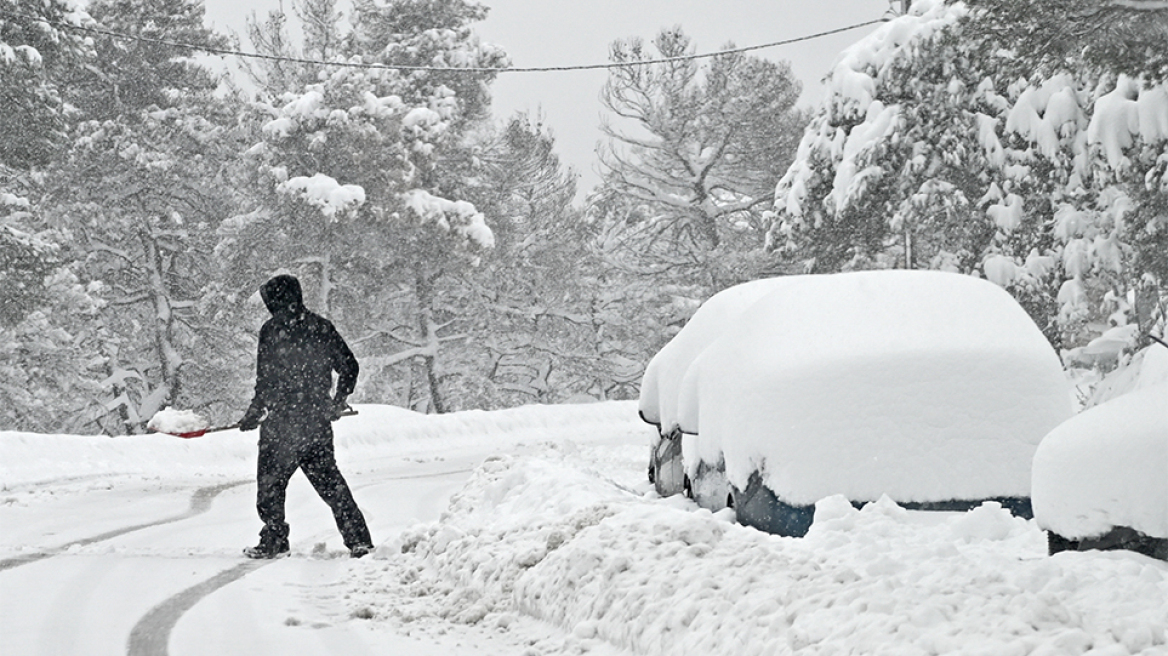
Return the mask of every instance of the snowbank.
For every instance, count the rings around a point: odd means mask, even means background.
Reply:
[[[1084,411],[1055,428],[1042,441],[1034,457],[1032,502],[1036,520],[1041,526],[1069,539],[1094,538],[1116,527],[1130,527],[1151,537],[1168,538],[1168,382],[1141,388]]]
[[[189,440],[162,434],[116,437],[0,432],[0,488],[80,477],[120,475],[253,478],[258,431],[245,433],[233,429]],[[627,421],[632,429],[645,426],[637,421],[632,401],[556,406],[528,406],[492,412],[474,410],[443,415],[425,415],[394,406],[357,404],[358,415],[344,418],[333,424],[338,457],[342,464],[374,456],[405,456],[432,451],[439,445],[444,449],[471,448],[490,440],[502,447],[547,439],[567,423],[573,427],[612,428],[613,422]]]
[[[751,281],[728,288],[712,296],[701,305],[679,333],[650,360],[642,380],[639,404],[640,414],[647,422],[657,424],[663,433],[669,433],[677,424],[677,395],[683,375],[696,357],[711,343],[731,326],[744,310],[782,283],[782,278]]]
[[[943,272],[898,270],[788,277],[786,283],[744,312],[734,326],[713,343],[691,365],[680,390],[680,425],[686,432],[698,433],[686,462],[692,478],[699,458],[714,465],[724,456],[728,482],[743,490],[752,472],[761,471],[764,483],[784,502],[801,507],[838,493],[857,501],[874,501],[886,493],[901,503],[1030,496],[1031,458],[1040,439],[1073,412],[1070,391],[1057,355],[1022,308],[1004,290],[985,280]]]
[[[1070,554],[1045,559],[1045,537],[1035,526],[989,503],[969,513],[910,513],[885,498],[858,511],[839,496],[821,501],[812,530],[802,539],[780,538],[734,524],[732,511],[712,514],[679,497],[643,496],[599,474],[581,471],[581,460],[551,453],[537,457],[502,457],[485,463],[457,495],[440,521],[414,527],[393,548],[377,552],[384,566],[349,584],[344,596],[373,610],[373,616],[409,625],[410,612],[387,606],[397,599],[430,599],[441,615],[457,622],[506,630],[520,611],[570,630],[580,641],[580,654],[601,639],[644,655],[773,654],[1080,654],[1094,647],[1101,654],[1163,654],[1168,623],[1168,571],[1158,562],[1133,554]],[[402,590],[387,600],[384,590]]]
[[[185,486],[127,486],[123,494],[94,494],[66,483],[45,483],[28,495],[5,492],[1,525],[8,556],[48,555],[62,542],[132,525],[151,529],[72,548],[41,563],[4,571],[6,599],[34,611],[6,615],[5,638],[16,636],[19,653],[77,653],[76,645],[102,642],[123,649],[135,618],[157,603],[140,595],[143,584],[157,597],[199,602],[178,620],[170,644],[173,653],[210,653],[199,638],[217,630],[231,654],[284,644],[288,653],[616,654],[608,642],[648,656],[792,654],[928,654],[1160,656],[1168,652],[1168,564],[1129,552],[1069,552],[1047,559],[1045,537],[1035,522],[1016,519],[991,502],[968,513],[912,513],[884,498],[857,511],[844,497],[831,496],[816,504],[814,524],[805,539],[778,538],[734,523],[732,510],[711,514],[680,497],[658,498],[644,478],[642,432],[648,432],[631,401],[425,416],[389,406],[359,406],[360,414],[336,422],[339,457],[362,459],[366,516],[405,532],[378,531],[379,547],[371,558],[335,560],[315,550],[258,570],[200,600],[178,591],[239,572],[236,548],[224,550],[254,518],[246,503],[218,503],[209,513],[158,529],[158,518],[187,507]],[[197,462],[213,473],[250,475],[254,437],[225,433],[192,440],[157,437],[111,438],[0,433],[0,485],[61,477],[104,458],[112,472],[134,469],[170,482]],[[410,479],[394,457],[408,453],[419,463],[491,452],[441,513],[426,511],[427,523],[400,524],[388,507],[433,503],[455,479],[447,475],[428,488]],[[332,519],[313,497],[317,521],[296,510],[297,535],[335,536]],[[132,609],[114,603],[107,614],[93,612],[94,599],[135,600]],[[102,508],[91,517],[76,508]]]

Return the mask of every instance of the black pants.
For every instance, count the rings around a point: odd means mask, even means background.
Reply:
[[[358,545],[372,545],[372,540],[363,516],[356,503],[351,492],[336,463],[331,424],[321,411],[271,412],[261,426],[259,441],[257,511],[264,525],[260,533],[260,545],[274,547],[286,545],[290,529],[285,520],[286,487],[297,468],[301,469],[318,494],[330,507],[346,547],[351,548]]]

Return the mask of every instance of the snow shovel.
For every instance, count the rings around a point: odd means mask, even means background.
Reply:
[[[158,430],[151,428],[150,431],[169,435],[185,439],[197,438],[210,433],[236,429],[241,425],[239,421],[229,425],[201,428],[188,431],[178,432],[173,432]],[[353,416],[359,413],[351,407],[348,407],[340,413],[339,417]]]

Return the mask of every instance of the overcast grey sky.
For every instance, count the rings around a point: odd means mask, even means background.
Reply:
[[[880,18],[889,7],[888,0],[482,0],[491,10],[487,20],[474,26],[481,39],[504,47],[516,67],[589,64],[606,62],[609,44],[615,39],[636,36],[651,39],[660,29],[679,25],[693,39],[699,52],[715,51],[730,40],[742,47],[792,38]],[[607,77],[604,71],[500,74],[493,86],[495,112],[501,119],[524,109],[533,115],[540,110],[555,134],[562,158],[581,174],[581,186],[585,191],[597,182],[595,147],[601,137],[599,92]],[[803,105],[817,104],[823,96],[820,80],[841,50],[875,28],[871,26],[794,45],[769,48],[751,54],[788,62],[804,86]],[[215,28],[243,34],[246,16],[253,11],[262,16],[279,5],[279,0],[205,0],[208,22]]]

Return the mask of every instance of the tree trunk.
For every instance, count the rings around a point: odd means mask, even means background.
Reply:
[[[153,319],[155,351],[160,367],[159,388],[151,392],[143,401],[141,414],[151,416],[177,397],[180,391],[180,371],[184,360],[173,342],[174,318],[165,279],[165,269],[162,252],[154,238],[147,230],[140,234],[148,265],[148,293],[154,315]]]
[[[418,324],[419,332],[425,345],[425,355],[420,356],[425,374],[430,396],[430,409],[437,414],[442,414],[447,411],[436,370],[436,362],[440,347],[440,343],[433,317],[433,281],[428,278],[422,265],[415,267],[415,293],[418,305]]]
[[[331,251],[326,250],[317,263],[319,268],[318,293],[318,310],[321,315],[332,319],[330,303],[330,298],[333,285],[331,279]]]

